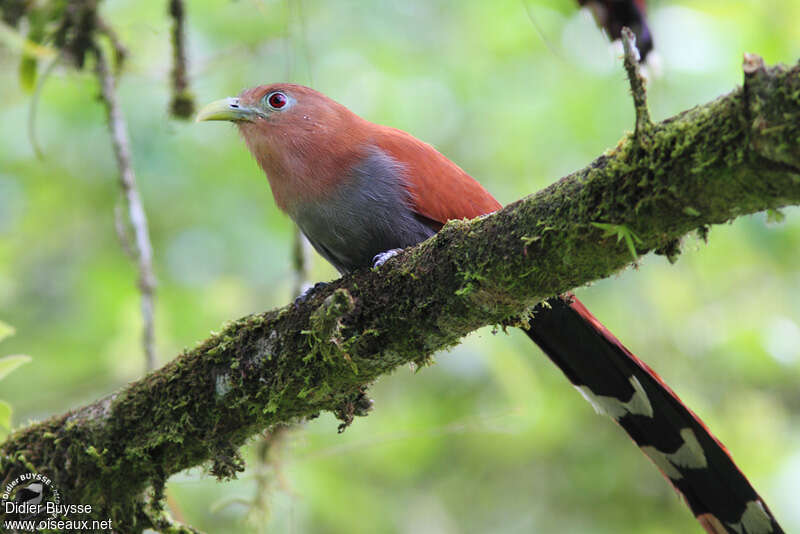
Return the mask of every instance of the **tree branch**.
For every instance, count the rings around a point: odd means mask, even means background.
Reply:
[[[142,340],[146,361],[146,370],[155,369],[154,305],[156,282],[152,264],[152,249],[145,210],[138,189],[133,169],[127,125],[116,95],[115,78],[100,48],[95,48],[96,71],[101,90],[101,98],[106,108],[113,150],[120,175],[120,183],[127,205],[129,219],[133,230],[135,247],[131,247],[125,236],[124,230],[120,232],[118,216],[115,224],[123,249],[130,255],[131,249],[135,250],[135,257],[139,276],[138,285],[141,295],[141,307],[143,322],[143,333]]]
[[[187,120],[193,116],[195,108],[194,97],[189,88],[185,41],[185,8],[183,0],[169,0],[168,7],[168,13],[173,20],[171,36],[173,55],[173,64],[171,72],[172,94],[170,105],[170,112],[173,117]]]
[[[767,68],[751,57],[747,63],[744,88],[649,127],[647,143],[637,143],[630,135],[585,168],[496,213],[470,221],[451,221],[434,237],[392,259],[377,272],[361,271],[338,280],[299,304],[241,318],[152,374],[93,404],[16,431],[0,449],[0,478],[14,477],[33,468],[49,476],[71,502],[91,503],[96,517],[112,517],[119,532],[137,532],[152,525],[142,496],[149,485],[158,496],[168,475],[211,460],[213,473],[222,478],[234,476],[243,464],[235,450],[256,432],[328,410],[346,422],[366,409],[365,389],[374,379],[407,362],[425,363],[436,351],[456,344],[462,336],[484,325],[513,323],[540,299],[613,274],[631,263],[630,249],[597,227],[595,223],[637,235],[636,252],[640,255],[655,249],[677,255],[679,239],[688,232],[762,210],[800,203],[800,66]]]
[[[631,89],[635,110],[635,138],[638,139],[645,135],[651,124],[646,98],[646,93],[644,79],[639,69],[639,63],[641,59],[641,55],[636,45],[636,36],[629,28],[623,27],[621,31],[621,37],[624,53],[624,65]]]

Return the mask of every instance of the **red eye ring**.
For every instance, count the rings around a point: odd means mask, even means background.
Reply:
[[[273,92],[266,96],[266,101],[269,107],[273,109],[278,110],[284,108],[288,103],[288,97],[284,93],[280,92]]]

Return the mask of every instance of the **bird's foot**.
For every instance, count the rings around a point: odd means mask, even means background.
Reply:
[[[330,284],[326,282],[318,282],[310,287],[306,289],[295,299],[294,304],[296,306],[302,304],[311,298],[315,291],[322,289]]]
[[[399,254],[403,250],[398,248],[394,248],[378,254],[373,257],[373,268],[379,267],[391,258]]]

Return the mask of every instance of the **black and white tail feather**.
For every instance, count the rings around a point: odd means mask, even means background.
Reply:
[[[687,408],[659,376],[621,344],[573,295],[550,299],[537,306],[529,327],[523,330],[550,358],[597,411],[614,419],[661,471],[683,498],[705,530],[711,534],[778,534],[783,532],[767,506],[734,463],[728,452],[694,413]]]

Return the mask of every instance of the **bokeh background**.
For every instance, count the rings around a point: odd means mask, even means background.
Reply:
[[[173,514],[208,532],[367,533],[668,533],[701,531],[686,508],[646,458],[610,420],[598,417],[546,358],[515,332],[495,334],[485,328],[417,374],[404,368],[374,384],[375,411],[340,435],[330,414],[287,431],[264,463],[258,460],[258,439],[243,449],[250,468],[234,482],[219,483],[200,468],[172,477],[167,489]],[[186,3],[191,85],[201,103],[238,93],[241,88],[277,80],[311,84],[368,119],[404,129],[429,142],[475,176],[504,203],[520,198],[587,164],[633,127],[633,108],[617,51],[606,42],[588,15],[566,0],[433,1],[209,0]],[[12,402],[17,426],[75,407],[116,389],[143,374],[136,272],[115,238],[114,207],[122,202],[96,81],[91,74],[58,67],[42,90],[36,128],[45,159],[35,158],[27,127],[32,99],[17,80],[18,51],[0,45],[0,318],[16,327],[17,335],[0,344],[0,354],[25,353],[34,359],[0,383],[0,397]],[[578,290],[580,297],[628,346],[652,365],[727,445],[789,533],[800,527],[800,209],[785,209],[785,221],[775,224],[760,213],[711,229],[708,244],[690,237],[676,266],[651,254],[637,268]],[[228,320],[285,304],[291,297],[291,224],[274,206],[267,183],[231,125],[185,123],[168,118],[170,50],[166,2],[108,0],[101,9],[132,51],[120,84],[120,98],[129,122],[135,167],[150,222],[158,280],[156,348],[162,364]],[[649,17],[660,57],[660,74],[649,83],[651,113],[658,120],[727,92],[740,82],[742,52],[760,52],[768,62],[795,62],[800,55],[800,3],[793,0],[651,0]],[[330,280],[336,273],[315,255],[311,279]]]

